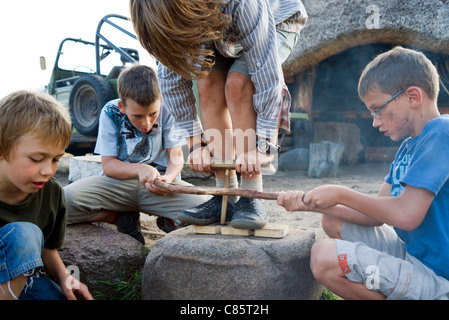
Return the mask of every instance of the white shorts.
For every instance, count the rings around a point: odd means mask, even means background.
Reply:
[[[337,240],[337,255],[340,266],[346,277],[351,281],[364,284],[368,289],[380,292],[390,300],[422,300],[449,299],[449,280],[436,274],[414,257],[406,252],[403,241],[399,238],[393,228],[386,225],[378,227],[370,227],[344,222],[341,233],[342,240]]]

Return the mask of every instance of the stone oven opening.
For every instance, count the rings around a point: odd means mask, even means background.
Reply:
[[[342,163],[351,164],[369,162],[385,162],[393,159],[400,142],[395,142],[379,133],[377,128],[372,128],[372,117],[358,96],[357,89],[358,80],[364,67],[377,55],[394,47],[392,44],[368,44],[347,49],[321,61],[314,66],[296,75],[294,82],[288,84],[292,97],[292,132],[286,138],[290,146],[286,148],[308,148],[311,142],[320,142],[325,140],[345,143],[345,148],[342,158]],[[436,66],[441,77],[438,103],[441,113],[449,113],[449,56],[442,54],[421,50]]]

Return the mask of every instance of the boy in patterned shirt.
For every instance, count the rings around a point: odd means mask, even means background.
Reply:
[[[180,173],[184,164],[182,149],[183,141],[173,136],[173,118],[161,105],[161,97],[155,71],[149,67],[141,65],[135,65],[130,68],[123,70],[118,79],[118,92],[120,98],[109,102],[103,108],[100,115],[99,128],[95,152],[101,155],[103,171],[103,175],[81,179],[65,187],[66,197],[69,211],[68,223],[91,222],[100,221],[115,224],[118,231],[128,234],[144,244],[144,239],[140,231],[139,213],[141,212],[158,216],[158,226],[168,233],[182,224],[176,219],[179,211],[187,207],[197,205],[207,200],[207,196],[202,196],[170,193],[156,186],[153,180],[158,179],[171,183],[188,184],[180,179]]]

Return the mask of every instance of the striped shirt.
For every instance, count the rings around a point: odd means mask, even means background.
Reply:
[[[236,58],[242,54],[246,55],[250,77],[255,87],[253,102],[257,115],[257,123],[256,134],[260,137],[271,138],[275,133],[279,115],[282,115],[281,128],[289,130],[289,122],[288,111],[290,107],[291,99],[285,84],[281,64],[278,58],[276,40],[276,26],[284,30],[293,27],[299,32],[305,24],[307,18],[307,14],[303,5],[300,0],[230,0],[223,8],[223,12],[232,18],[231,24],[225,32],[224,40],[214,42],[217,50],[225,57]],[[159,63],[158,72],[158,78],[161,89],[163,102],[173,115],[176,122],[175,134],[184,137],[196,136],[202,134],[202,126],[197,114],[196,101],[193,89],[193,82],[183,78]],[[233,46],[225,45],[233,42]]]

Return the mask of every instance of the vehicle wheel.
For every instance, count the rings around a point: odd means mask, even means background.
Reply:
[[[106,103],[114,98],[114,94],[112,89],[108,82],[100,76],[94,75],[86,75],[80,77],[75,83],[72,90],[69,101],[69,108],[73,124],[79,133],[89,136],[96,136],[98,132],[99,115],[102,108]]]

